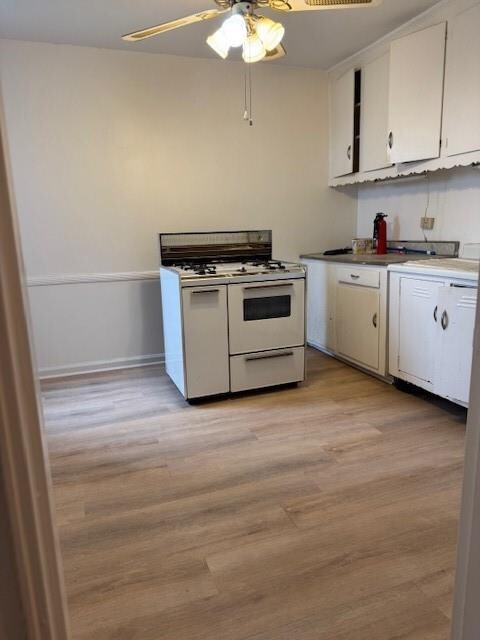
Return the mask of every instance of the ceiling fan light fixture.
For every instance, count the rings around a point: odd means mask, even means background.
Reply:
[[[246,63],[252,63],[257,62],[263,59],[266,54],[266,50],[264,45],[262,41],[256,33],[251,33],[247,38],[244,43],[243,48],[243,52],[242,57]]]
[[[239,47],[243,45],[248,35],[246,22],[244,17],[241,13],[236,13],[231,16],[223,23],[222,30],[228,42],[231,47]]]
[[[228,55],[230,47],[230,44],[224,32],[222,27],[215,32],[207,38],[206,42],[221,58],[226,59]]]
[[[256,32],[267,51],[271,51],[277,48],[284,36],[285,32],[284,26],[280,23],[265,17],[259,17],[256,23]]]

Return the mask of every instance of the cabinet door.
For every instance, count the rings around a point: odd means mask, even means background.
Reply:
[[[389,111],[389,137],[388,142],[391,163],[402,163],[439,157],[440,151],[441,121],[443,92],[446,22],[437,25],[401,38],[392,42],[390,54]]]
[[[307,342],[316,347],[334,351],[333,329],[334,309],[334,285],[332,282],[332,267],[327,262],[319,261],[306,261],[307,269]]]
[[[446,286],[439,291],[438,304],[438,323],[437,332],[439,336],[439,348],[436,359],[434,392],[444,397],[467,404],[469,398],[472,358],[477,295],[477,288]]]
[[[375,370],[379,370],[379,335],[380,313],[380,294],[378,289],[338,283],[336,291],[336,311],[335,315],[336,333],[336,350],[338,354],[369,368]]]
[[[227,313],[227,286],[184,288],[182,293],[187,390],[187,398],[193,398],[224,393],[230,391],[229,376],[228,330]]]
[[[332,92],[331,101],[331,120],[332,124],[331,135],[331,171],[334,178],[352,173],[353,169],[354,121],[354,105],[355,73],[353,69],[334,81],[331,87]]]
[[[445,100],[446,140],[447,152],[449,156],[480,150],[480,37],[480,4],[458,15],[449,26],[449,36],[447,54]]]
[[[371,171],[387,167],[391,164],[387,151],[388,127],[389,59],[389,52],[383,56],[364,66],[362,70],[362,84],[360,150],[360,171]]]
[[[433,384],[435,369],[435,356],[438,345],[436,326],[438,318],[438,292],[444,283],[411,278],[401,278],[400,285],[399,318],[398,333],[398,370],[421,381]]]

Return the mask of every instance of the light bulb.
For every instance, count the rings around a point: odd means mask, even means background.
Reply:
[[[272,51],[278,46],[283,38],[285,31],[285,29],[282,24],[265,17],[260,17],[256,23],[256,31],[264,46],[267,51]]]
[[[228,42],[231,47],[238,47],[244,44],[247,37],[247,28],[244,17],[239,14],[234,14],[223,23],[222,29]]]
[[[257,62],[263,59],[266,54],[266,50],[262,42],[259,37],[255,34],[250,34],[246,40],[243,46],[243,58],[246,63],[252,63]]]
[[[224,59],[226,59],[228,55],[230,46],[222,27],[215,32],[207,38],[206,42],[218,55]]]

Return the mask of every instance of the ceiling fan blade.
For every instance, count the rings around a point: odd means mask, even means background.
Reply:
[[[264,6],[277,11],[286,12],[290,12],[292,9],[290,2],[286,0],[258,0],[258,6],[264,7]]]
[[[155,36],[168,31],[172,30],[195,23],[215,18],[224,13],[228,9],[210,9],[191,15],[158,25],[127,34],[121,37],[124,40],[134,42]]]
[[[291,5],[291,11],[301,11],[324,10],[339,9],[358,8],[362,8],[378,6],[383,0],[289,0],[289,4]]]
[[[267,52],[265,56],[262,60],[263,61],[268,61],[277,59],[285,56],[286,54],[286,50],[280,43],[276,48],[271,51],[267,51]]]

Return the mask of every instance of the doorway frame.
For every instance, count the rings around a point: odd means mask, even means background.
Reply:
[[[0,95],[0,396],[0,452],[3,477],[9,498],[8,505],[21,593],[21,606],[27,626],[24,634],[31,640],[69,640],[70,635],[61,557],[54,517],[51,482],[39,400],[39,390],[31,343],[24,271],[9,173],[4,118]],[[480,627],[480,608],[477,603],[480,592],[480,507],[480,305],[477,304],[471,389],[466,441],[466,451],[461,514],[459,530],[452,630],[452,640],[477,640]]]
[[[8,166],[5,120],[0,96],[0,365],[0,449],[2,473],[7,496],[7,508],[13,543],[21,600],[18,605],[22,610],[26,629],[18,629],[18,638],[27,636],[29,640],[69,640],[68,614],[60,552],[54,518],[52,492],[36,375],[31,346],[25,280]]]
[[[478,640],[480,633],[480,609],[478,602],[480,594],[480,436],[480,297],[477,302],[469,408],[467,424],[462,502],[457,545],[457,558],[452,625],[452,640]]]

